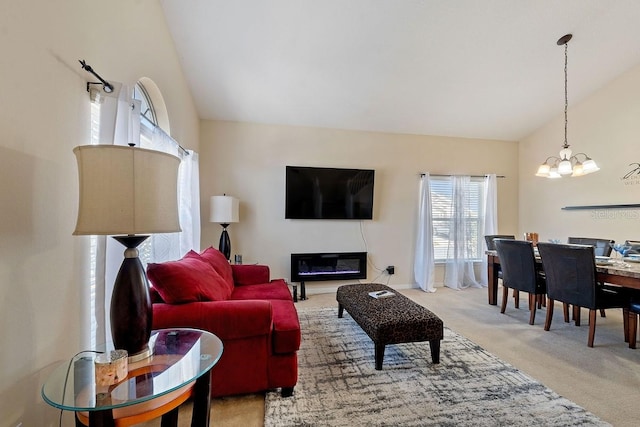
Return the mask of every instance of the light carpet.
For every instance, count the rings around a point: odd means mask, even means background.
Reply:
[[[387,345],[382,372],[374,369],[374,344],[348,314],[341,319],[337,318],[337,308],[326,309],[311,309],[299,311],[302,334],[302,342],[299,354],[299,378],[293,398],[282,398],[278,392],[268,392],[265,401],[265,427],[306,426],[573,426],[610,426],[590,413],[489,353],[471,341],[446,328],[441,346],[440,364],[432,364],[428,342]]]

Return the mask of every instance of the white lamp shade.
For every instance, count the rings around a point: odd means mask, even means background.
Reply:
[[[551,168],[550,165],[549,165],[545,163],[545,164],[540,165],[536,174],[536,176],[543,177],[548,177]]]
[[[77,158],[79,177],[79,206],[77,224],[73,235],[125,235],[180,232],[177,195],[178,171],[180,159],[167,153],[133,147],[112,145],[86,145],[77,147],[73,150]]]
[[[584,175],[585,174],[587,174],[595,172],[599,170],[599,168],[596,164],[592,159],[588,158],[583,164]]]
[[[552,167],[549,172],[549,174],[547,177],[547,178],[554,179],[560,178],[563,176],[558,173],[558,169],[554,167]]]
[[[572,165],[570,161],[566,159],[560,162],[558,166],[558,173],[561,175],[568,175],[572,173]]]
[[[581,163],[577,163],[573,168],[573,172],[571,176],[573,177],[580,176],[584,175],[583,164]]]
[[[224,196],[212,196],[210,200],[210,222],[225,224],[239,222],[239,199],[235,198],[235,197],[223,195]]]

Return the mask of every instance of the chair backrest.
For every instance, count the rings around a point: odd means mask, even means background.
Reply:
[[[484,236],[488,251],[489,250],[496,250],[496,245],[495,247],[494,240],[497,239],[509,239],[514,240],[516,236],[512,235],[486,235]]]
[[[532,242],[510,239],[495,239],[494,241],[500,262],[502,272],[503,284],[507,287],[531,293],[536,293],[537,287],[537,275],[535,265],[535,259]]]
[[[612,246],[615,241],[608,239],[593,238],[575,237],[569,237],[567,242],[571,244],[590,245],[594,247],[596,257],[597,256],[610,256],[612,250]]]
[[[540,254],[544,271],[546,276],[547,294],[551,299],[590,309],[596,309],[596,272],[594,246],[588,245],[538,243],[538,250]]]

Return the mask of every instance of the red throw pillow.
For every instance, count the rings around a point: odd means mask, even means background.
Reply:
[[[209,263],[213,268],[223,279],[226,282],[230,295],[234,288],[233,272],[230,263],[220,251],[212,247],[209,247],[200,254],[201,258]]]
[[[166,303],[172,304],[202,301],[217,301],[226,300],[230,294],[227,290],[226,283],[212,267],[195,252],[191,251],[180,260],[161,263],[149,263],[147,267],[147,275],[153,286]]]

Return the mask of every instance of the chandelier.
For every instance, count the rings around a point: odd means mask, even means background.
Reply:
[[[567,45],[572,37],[570,33],[557,40],[557,45],[565,45],[564,89],[565,98],[564,111],[564,143],[558,156],[550,156],[540,165],[535,176],[550,178],[560,178],[564,176],[581,176],[598,171],[599,168],[593,160],[584,153],[573,154],[567,141],[567,113],[568,105],[567,76]]]

